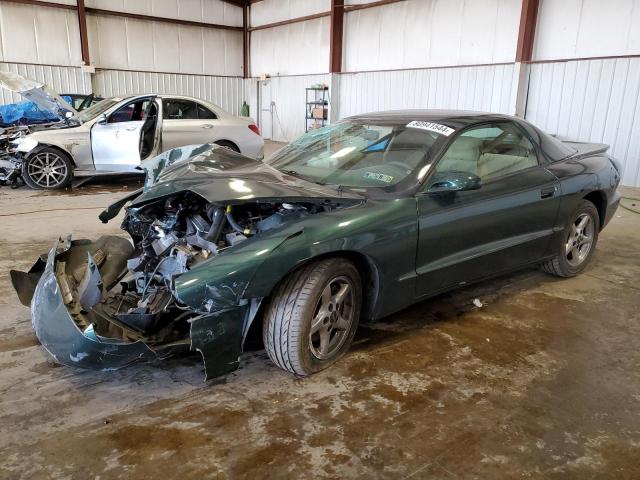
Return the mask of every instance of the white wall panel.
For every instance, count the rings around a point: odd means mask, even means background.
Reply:
[[[599,56],[612,56],[640,53],[640,0],[562,0],[542,0],[539,8],[538,21],[533,55],[535,60],[566,59]]]
[[[76,13],[72,10],[39,7],[2,2],[0,6],[0,60],[10,62],[35,63],[61,65],[81,65],[81,57],[78,23]]]
[[[80,67],[43,66],[45,65],[23,64],[0,62],[0,70],[14,72],[26,77],[46,84],[59,93],[91,93],[91,82],[88,74],[82,74]],[[0,87],[0,104],[15,103],[25,99]]]
[[[604,143],[610,145],[609,153],[623,164],[622,184],[640,187],[640,83],[640,58],[619,59],[578,61],[537,64],[532,65],[526,117],[530,121],[549,133],[581,141]]]
[[[251,5],[251,26],[257,26],[306,16],[329,11],[331,7],[330,0],[264,0]]]
[[[185,95],[203,99],[215,104],[233,114],[238,115],[243,102],[246,98],[245,80],[241,78],[197,75],[167,74],[150,72],[117,71],[111,70],[97,70],[96,77],[97,94],[106,97],[149,93]]]
[[[357,10],[346,14],[345,21],[343,66],[345,71],[375,70],[509,62],[514,62],[521,4],[520,0],[408,0],[380,7]]]
[[[315,74],[328,72],[329,62],[329,17],[311,20],[274,28],[254,31],[251,35],[251,65],[252,75],[257,76],[266,73],[273,75]]]
[[[85,0],[86,7],[90,7],[116,11],[194,21],[238,26],[242,26],[242,8],[230,4],[219,0]]]
[[[100,68],[123,69],[138,71],[175,72],[194,74],[242,76],[243,72],[242,43],[242,32],[170,24],[158,22],[100,15],[87,15],[90,53],[92,64]]]
[[[458,109],[505,113],[512,114],[515,110],[515,102],[517,74],[514,64],[491,66],[423,69],[399,71],[348,73],[339,76],[339,113],[341,118],[357,114],[375,111],[401,109]]]
[[[322,75],[310,75],[275,77],[269,80],[270,99],[274,103],[272,115],[268,112],[261,112],[262,116],[268,115],[273,118],[272,122],[262,122],[273,126],[273,135],[268,131],[263,132],[264,137],[278,141],[289,142],[304,134],[306,109],[305,100],[306,88],[319,83],[329,84],[330,74]],[[258,119],[256,94],[258,81],[253,79],[246,82],[251,110],[251,115],[254,119]]]

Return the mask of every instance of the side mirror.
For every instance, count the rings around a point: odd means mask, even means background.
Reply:
[[[107,118],[105,114],[102,114],[98,117],[97,122],[97,123],[101,125],[105,125],[107,122]]]
[[[471,190],[478,190],[481,186],[481,180],[479,176],[469,172],[464,172],[452,171],[440,174],[436,174],[430,187],[428,188],[427,193],[434,194]]]

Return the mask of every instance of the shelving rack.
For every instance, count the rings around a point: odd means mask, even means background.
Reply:
[[[328,108],[329,102],[328,91],[328,87],[325,86],[321,87],[312,87],[306,88],[305,123],[305,132],[314,129],[324,127],[328,121]]]

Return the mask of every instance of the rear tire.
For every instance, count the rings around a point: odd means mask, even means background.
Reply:
[[[52,148],[45,148],[30,156],[23,162],[22,169],[22,177],[25,183],[32,189],[43,189],[47,190],[62,189],[69,185],[73,178],[73,166],[71,161],[67,155],[56,149]]]
[[[561,244],[557,247],[558,251],[556,256],[542,264],[541,268],[547,273],[561,277],[572,277],[583,271],[588,264],[596,247],[600,225],[599,213],[591,201],[584,200],[570,218],[569,222],[565,228]]]
[[[343,356],[349,348],[356,331],[361,310],[362,296],[361,280],[358,271],[351,262],[340,258],[332,258],[307,265],[290,274],[277,289],[267,307],[263,324],[263,339],[266,350],[271,360],[280,368],[300,376],[306,376],[326,368]]]
[[[213,143],[215,143],[215,144],[229,149],[237,153],[241,153],[238,147],[232,142],[225,140],[221,140]]]

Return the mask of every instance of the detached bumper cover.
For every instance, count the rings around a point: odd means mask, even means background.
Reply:
[[[142,342],[122,342],[97,336],[91,326],[82,331],[73,320],[65,304],[61,289],[55,274],[55,258],[58,253],[58,245],[54,245],[48,255],[44,270],[37,285],[31,302],[32,322],[36,335],[47,352],[60,364],[96,370],[115,370],[138,360],[155,358],[156,354]]]
[[[76,253],[84,256],[91,245],[106,245],[102,238],[92,244],[82,240],[72,242],[70,238],[56,242],[45,259],[41,256],[29,272],[11,271],[12,282],[22,303],[31,306],[33,327],[37,337],[44,348],[57,362],[69,366],[102,371],[115,370],[140,360],[151,360],[165,357],[182,347],[178,345],[158,347],[158,352],[140,340],[129,342],[97,335],[92,324],[83,329],[73,316],[73,303],[69,303],[70,293],[65,291],[57,277],[60,256],[69,260],[71,249],[76,248]],[[237,369],[242,351],[242,340],[259,303],[246,302],[240,305],[229,306],[223,310],[200,316],[191,320],[190,339],[190,350],[200,352],[204,361],[206,380]]]

